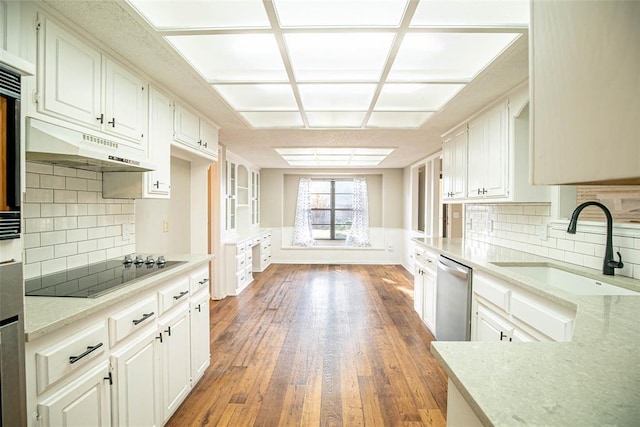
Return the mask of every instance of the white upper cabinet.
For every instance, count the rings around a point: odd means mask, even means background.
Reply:
[[[51,20],[39,14],[38,63],[38,74],[40,86],[38,90],[38,111],[78,123],[96,130],[101,128],[101,55],[99,51],[68,32]]]
[[[443,200],[448,201],[453,201],[465,199],[466,193],[467,157],[467,141],[468,133],[465,125],[464,129],[457,131],[443,142]]]
[[[468,145],[468,172],[467,195],[469,199],[485,197],[494,197],[507,196],[507,189],[508,169],[507,165],[508,143],[507,123],[508,113],[508,107],[507,102],[503,102],[469,124]]]
[[[101,132],[121,138],[123,143],[142,150],[145,150],[145,132],[147,121],[147,109],[145,83],[137,76],[101,53],[100,51],[64,29],[52,20],[40,13],[38,17],[38,88],[35,97],[38,112]]]
[[[637,124],[640,110],[640,1],[553,1],[532,1],[530,35],[530,58],[532,106],[532,177],[535,184],[615,183],[640,184],[640,147]]]
[[[147,111],[145,83],[135,75],[108,58],[105,57],[105,79],[104,128],[105,132],[118,136],[127,138],[133,141],[142,141],[144,137]]]
[[[207,157],[217,160],[218,154],[218,132],[217,128],[196,114],[176,101],[174,117],[174,140]]]
[[[157,197],[168,198],[170,194],[170,148],[173,130],[172,123],[173,106],[171,100],[166,96],[150,85],[148,94],[149,98],[149,113],[148,148],[150,160],[156,164],[157,169],[153,171],[145,173],[146,182],[145,189],[145,195],[149,197]]]
[[[443,143],[443,201],[450,202],[548,202],[550,198],[548,186],[534,186],[529,183],[528,163],[529,155],[529,118],[528,85],[522,85],[510,93],[507,97],[471,118],[470,122],[455,129],[447,134]]]

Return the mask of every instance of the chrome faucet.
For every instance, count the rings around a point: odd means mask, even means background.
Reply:
[[[604,275],[609,275],[614,276],[614,268],[621,268],[624,266],[620,252],[617,252],[618,258],[617,262],[613,257],[612,233],[613,223],[611,214],[608,208],[599,202],[589,201],[578,205],[573,212],[568,226],[567,233],[575,234],[576,230],[578,217],[583,209],[588,206],[597,206],[603,210],[607,220],[606,239],[606,245],[602,271]]]

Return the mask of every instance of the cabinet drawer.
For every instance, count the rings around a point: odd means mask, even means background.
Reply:
[[[243,270],[237,273],[236,276],[236,289],[241,289],[243,288],[246,281],[246,272],[243,268]]]
[[[149,324],[153,323],[157,316],[157,298],[155,294],[113,315],[108,318],[110,347],[112,347],[131,334]]]
[[[236,244],[236,253],[239,254],[243,253],[246,249],[246,245],[245,242],[241,242]]]
[[[490,279],[480,274],[474,274],[472,284],[473,292],[508,313],[510,308],[511,290],[507,287],[499,283],[499,281],[495,279]]]
[[[569,309],[534,296],[522,295],[518,293],[513,293],[511,300],[511,313],[513,317],[519,319],[549,337],[557,341],[569,341],[571,337],[575,316],[575,312]]]
[[[253,257],[253,251],[247,251],[245,255],[245,259],[246,265],[251,265]]]
[[[246,256],[244,253],[236,256],[236,271],[240,271],[245,268],[246,264]]]
[[[209,275],[209,269],[208,265],[203,267],[202,267],[190,274],[190,292],[192,295],[196,293],[200,290],[206,288],[208,285],[210,280]]]
[[[189,292],[189,277],[185,277],[176,280],[159,291],[160,315],[174,306],[184,301],[188,300]]]
[[[107,332],[105,327],[104,320],[85,329],[79,333],[67,338],[52,346],[36,353],[36,366],[37,390],[39,394],[46,390],[48,387],[80,367],[85,366],[92,360],[104,354],[106,349],[107,337]]]

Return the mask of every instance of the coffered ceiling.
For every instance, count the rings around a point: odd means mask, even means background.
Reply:
[[[261,167],[287,167],[287,163],[278,155],[274,148],[393,148],[380,167],[403,167],[439,149],[440,135],[527,78],[527,38],[528,4],[526,0],[445,0],[236,0],[226,1],[146,0],[46,2],[198,109],[220,126],[220,143]]]

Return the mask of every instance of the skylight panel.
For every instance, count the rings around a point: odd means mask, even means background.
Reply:
[[[278,110],[287,111],[299,110],[291,86],[287,84],[247,84],[245,85],[219,85],[213,86],[216,90],[227,102],[231,107],[237,111],[274,111]]]
[[[459,0],[455,1],[447,0],[420,0],[409,27],[445,26],[527,26],[529,22],[529,0]]]
[[[376,84],[299,84],[298,88],[304,109],[308,111],[364,111],[368,110],[376,88]]]
[[[346,112],[332,111],[330,112],[307,112],[306,114],[309,125],[309,127],[316,128],[356,128],[361,126],[366,113],[364,112]]]
[[[241,112],[240,114],[249,124],[251,126],[255,128],[290,128],[303,127],[304,125],[303,121],[299,112],[275,112],[262,111],[258,112]]]
[[[403,14],[407,4],[407,0],[273,0],[280,25],[284,27],[313,27],[380,26],[384,27],[400,25]]]
[[[327,167],[368,166],[375,166],[382,162],[390,153],[394,151],[394,148],[366,148],[324,147],[306,147],[304,148],[275,148],[276,152],[291,166]]]
[[[438,111],[460,90],[465,86],[461,84],[398,84],[388,83],[383,86],[374,110],[397,111]]]
[[[198,0],[178,1],[156,0],[127,0],[152,26],[159,30],[182,29],[270,28],[269,20],[261,0]]]
[[[367,81],[371,82],[379,80],[385,65],[394,37],[393,33],[290,33],[284,35],[293,70],[297,81],[311,82],[316,81]]]
[[[195,35],[167,36],[166,38],[191,65],[210,83],[223,82],[258,82],[289,81],[276,40],[272,34],[219,34],[217,35]]]
[[[367,127],[378,128],[418,128],[434,113],[430,112],[377,112],[373,111],[368,121]]]
[[[405,36],[386,81],[470,81],[491,62],[521,34],[517,33],[409,33]]]

